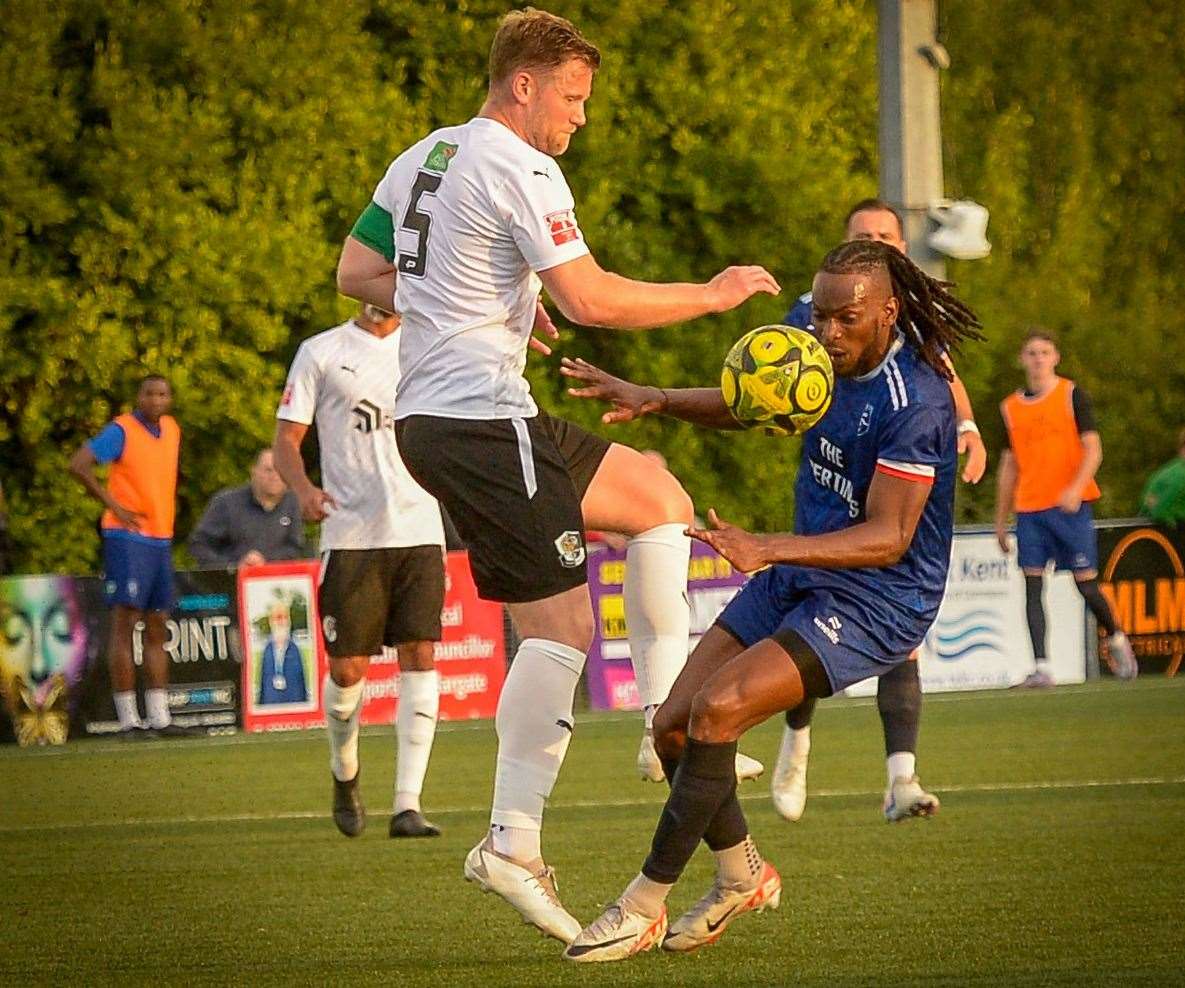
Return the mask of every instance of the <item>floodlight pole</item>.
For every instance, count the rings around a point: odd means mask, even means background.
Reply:
[[[878,62],[879,74],[879,177],[881,196],[902,211],[909,256],[928,273],[940,278],[945,276],[945,259],[924,242],[931,227],[926,210],[944,196],[939,91],[939,72],[949,64],[947,53],[936,37],[936,0],[878,0],[879,14]]]

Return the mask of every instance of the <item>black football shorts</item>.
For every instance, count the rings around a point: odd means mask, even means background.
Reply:
[[[323,553],[318,602],[327,653],[334,658],[377,655],[382,648],[415,641],[439,641],[441,637],[441,617],[445,588],[442,548],[437,544],[402,548],[352,549],[332,549]]]
[[[541,412],[534,418],[475,420],[416,415],[397,421],[396,433],[402,458],[413,478],[445,507],[469,550],[475,582],[482,598],[511,603],[543,599],[586,583],[584,526],[579,504],[610,444],[577,426]]]

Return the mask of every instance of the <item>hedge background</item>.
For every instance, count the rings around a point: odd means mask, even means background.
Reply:
[[[65,471],[72,450],[130,402],[136,380],[150,368],[170,376],[185,437],[177,539],[182,542],[214,490],[243,480],[253,452],[268,441],[287,363],[301,339],[351,314],[332,282],[339,245],[392,156],[434,126],[465,120],[481,105],[489,37],[506,4],[482,1],[322,3],[311,0],[161,0],[150,5],[128,0],[8,0],[0,35],[0,469],[21,570],[91,571],[98,565],[97,508]],[[943,89],[947,190],[990,207],[991,258],[950,267],[965,296],[982,314],[991,340],[960,359],[992,453],[999,448],[998,399],[1021,381],[1014,356],[1025,327],[1037,321],[1063,334],[1064,368],[1094,395],[1105,444],[1100,515],[1133,514],[1145,475],[1173,454],[1174,433],[1185,421],[1185,317],[1180,296],[1185,248],[1185,13],[1162,0],[965,1],[943,4],[943,36],[954,60]],[[648,0],[587,0],[549,5],[575,20],[605,53],[585,127],[562,162],[590,245],[603,266],[643,279],[705,279],[729,263],[764,263],[786,288],[782,299],[760,299],[729,315],[638,336],[567,328],[559,353],[580,354],[616,372],[678,385],[711,382],[730,342],[749,326],[779,319],[834,242],[848,204],[876,191],[876,4],[822,0],[653,3]],[[715,435],[656,420],[612,433],[624,442],[661,448],[700,506],[762,529],[787,527],[797,444],[756,435]],[[555,358],[530,365],[535,393],[549,409],[593,425],[598,412],[563,397]],[[995,454],[986,480],[959,493],[960,520],[990,520]]]

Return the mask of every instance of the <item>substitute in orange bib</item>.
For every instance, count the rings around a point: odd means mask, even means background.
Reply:
[[[1098,551],[1091,504],[1101,494],[1094,478],[1102,459],[1102,446],[1088,395],[1071,380],[1056,375],[1060,355],[1054,336],[1043,329],[1033,329],[1026,335],[1019,358],[1027,379],[1027,387],[1008,396],[1001,404],[1008,446],[1002,453],[998,474],[995,526],[1000,549],[1007,554],[1010,548],[1006,529],[1009,513],[1015,509],[1018,562],[1025,577],[1027,618],[1036,668],[1020,685],[1043,688],[1054,684],[1050,663],[1046,655],[1046,629],[1042,593],[1045,570],[1051,560],[1057,569],[1071,570],[1080,593],[1107,636],[1114,672],[1122,679],[1134,678],[1139,671],[1130,643],[1119,627],[1114,612],[1097,583]]]
[[[181,431],[169,412],[172,402],[171,386],[163,376],[153,374],[141,380],[134,411],[120,415],[76,451],[70,462],[70,470],[105,508],[101,521],[105,590],[112,614],[108,659],[113,694],[121,731],[126,737],[145,737],[151,733],[182,733],[172,723],[167,699],[168,659],[165,649],[166,617],[175,599],[171,554]],[[140,718],[136,699],[132,633],[140,621],[144,621],[145,719]],[[95,477],[95,465],[111,464],[105,486]]]

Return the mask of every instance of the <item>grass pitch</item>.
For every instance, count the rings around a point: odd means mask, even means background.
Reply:
[[[507,905],[461,881],[461,859],[485,828],[495,749],[491,722],[442,725],[430,769],[424,805],[446,834],[435,841],[390,841],[386,836],[395,743],[390,728],[363,733],[362,781],[371,820],[363,838],[339,837],[328,816],[327,744],[321,732],[169,742],[80,742],[59,750],[0,750],[0,983],[532,985],[868,985],[896,983],[1035,985],[1181,984],[1184,980],[1185,822],[1185,678],[1025,692],[957,694],[926,699],[919,761],[924,782],[944,800],[938,817],[888,826],[880,816],[883,770],[879,723],[872,701],[833,700],[821,704],[816,720],[807,811],[800,824],[785,824],[771,810],[766,777],[741,789],[753,834],[787,882],[780,911],[741,919],[717,945],[690,956],[647,955],[620,964],[579,966],[560,961],[560,946],[521,924]],[[637,780],[632,766],[641,724],[636,714],[583,716],[549,812],[544,844],[567,906],[581,920],[592,919],[638,869],[666,790]],[[711,858],[702,850],[671,898],[672,915],[696,900],[710,882]],[[742,748],[772,766],[781,727],[769,723],[747,737]]]

